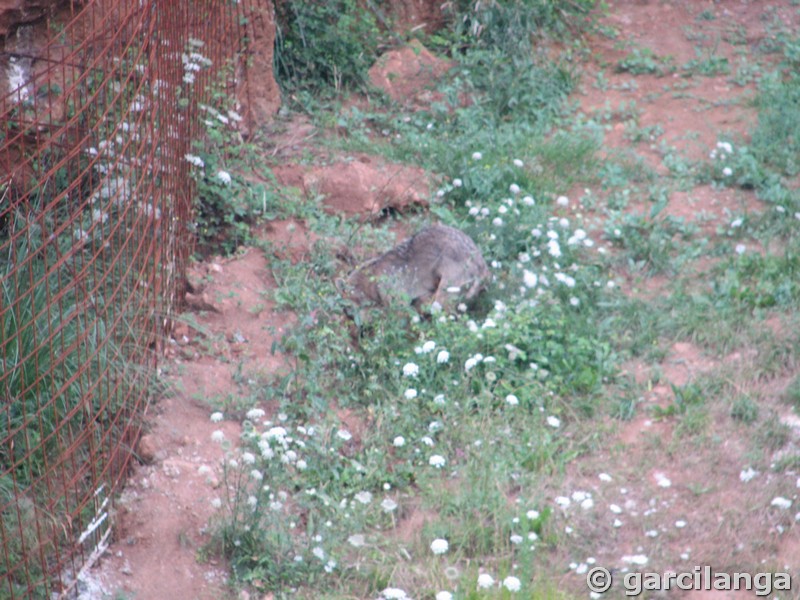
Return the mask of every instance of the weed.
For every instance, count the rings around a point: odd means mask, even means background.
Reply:
[[[660,57],[648,48],[634,48],[629,54],[618,62],[617,67],[617,72],[627,72],[635,75],[648,74],[663,76],[674,71],[675,68],[671,57]]]
[[[800,173],[800,141],[794,133],[800,125],[800,77],[794,75],[784,80],[777,72],[763,78],[756,102],[759,110],[758,125],[753,133],[750,150],[755,158],[760,163],[773,169],[784,175],[791,177]]]
[[[800,408],[800,377],[795,377],[789,384],[784,391],[782,395],[783,399],[790,404],[798,411]]]
[[[753,399],[746,395],[741,395],[731,404],[730,414],[733,419],[748,424],[754,423],[758,418],[758,405]]]
[[[773,412],[757,426],[754,438],[754,442],[757,448],[771,453],[781,449],[786,445],[790,438],[791,433],[788,425],[782,423],[778,415]]]
[[[755,308],[778,307],[795,307],[800,301],[800,284],[797,279],[800,274],[800,257],[792,253],[783,256],[763,255],[751,253],[727,261],[724,265],[719,267],[720,276],[715,279],[712,285],[716,298],[725,300],[741,309],[750,310]]]
[[[708,77],[729,74],[730,70],[729,62],[727,57],[717,55],[716,52],[719,41],[717,41],[708,51],[696,49],[697,58],[690,60],[681,66],[681,70],[685,76],[690,76],[696,74]]]
[[[605,225],[605,237],[615,245],[625,250],[621,257],[633,270],[643,270],[650,273],[673,272],[683,259],[677,255],[679,247],[676,243],[677,235],[688,241],[694,234],[694,227],[684,223],[683,219],[670,216],[657,218],[663,205],[656,204],[651,209],[649,218],[643,214],[620,213],[611,213]],[[679,248],[685,253],[686,248]]]
[[[697,20],[712,21],[716,19],[716,16],[713,11],[709,10],[703,10],[696,18]]]

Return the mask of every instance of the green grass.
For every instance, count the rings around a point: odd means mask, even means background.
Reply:
[[[74,544],[74,537],[54,524],[70,518],[84,525],[95,517],[93,505],[79,506],[76,502],[94,492],[85,487],[102,483],[101,474],[117,477],[109,455],[98,453],[100,447],[109,451],[131,440],[123,437],[141,426],[141,416],[132,408],[132,400],[155,389],[146,369],[131,360],[143,350],[133,347],[134,332],[144,324],[133,315],[136,306],[131,275],[124,274],[125,263],[104,264],[108,257],[94,256],[96,269],[86,271],[94,250],[104,242],[117,252],[120,230],[112,224],[124,218],[112,202],[97,201],[94,210],[69,214],[64,206],[44,210],[45,197],[35,194],[24,208],[10,211],[4,225],[5,244],[0,269],[0,345],[2,352],[3,417],[0,421],[0,439],[6,441],[0,449],[0,499],[4,508],[0,530],[7,561],[1,564],[16,568],[26,556],[25,572],[2,573],[19,589],[45,589],[50,584],[45,566],[33,557],[50,557],[57,547]],[[73,481],[68,496],[58,497],[53,482],[64,477],[74,477],[75,465],[92,460],[98,479]],[[42,232],[56,230],[55,223],[69,217],[77,228],[45,239]],[[103,219],[101,210],[108,210],[112,218]]]

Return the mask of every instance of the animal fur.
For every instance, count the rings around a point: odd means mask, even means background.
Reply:
[[[408,301],[418,309],[429,302],[434,302],[445,308],[451,307],[456,300],[468,302],[476,297],[484,287],[491,274],[479,249],[470,237],[458,229],[442,225],[434,225],[424,229],[384,254],[361,265],[347,279],[345,292],[358,306],[371,305],[385,307],[397,301]]]

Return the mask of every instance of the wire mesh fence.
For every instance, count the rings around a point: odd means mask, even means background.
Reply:
[[[201,133],[203,107],[219,90],[232,94],[246,57],[246,31],[271,4],[266,0],[246,2],[211,0],[70,1],[41,22],[17,28],[6,40],[0,61],[6,68],[9,89],[0,99],[0,444],[0,598],[70,597],[81,569],[106,548],[112,531],[111,504],[131,462],[153,388],[158,349],[181,289],[182,274],[191,246],[190,220],[193,187],[186,156]]]

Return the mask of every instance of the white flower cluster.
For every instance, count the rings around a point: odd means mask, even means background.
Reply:
[[[709,154],[709,159],[714,160],[725,161],[728,156],[733,154],[734,150],[732,145],[728,142],[722,141],[718,141],[715,148],[713,148]],[[726,166],[722,169],[722,173],[725,177],[729,177],[733,174],[733,170],[730,167]]]
[[[277,457],[282,464],[292,465],[299,470],[305,470],[308,466],[306,460],[301,456],[306,447],[304,440],[293,437],[284,426],[274,426],[268,422],[264,424],[269,427],[260,434],[253,433],[257,440],[257,444],[262,459],[270,461]],[[313,428],[298,427],[298,432],[307,435],[314,435]]]
[[[191,84],[195,82],[195,74],[203,69],[212,66],[212,61],[198,52],[197,50],[205,45],[203,41],[195,39],[189,39],[190,50],[181,54],[181,60],[183,67],[184,74],[183,79],[184,83]]]

